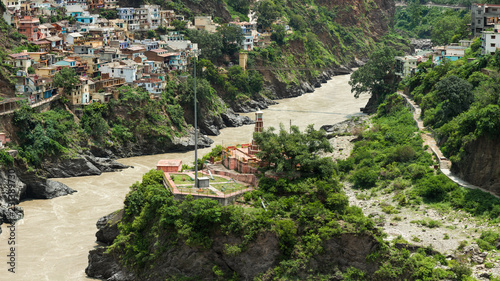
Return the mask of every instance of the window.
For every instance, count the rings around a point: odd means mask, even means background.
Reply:
[[[482,23],[481,22],[481,20],[478,20],[478,24]]]
[[[491,39],[496,39],[496,37],[497,36],[493,35],[492,34]]]
[[[491,47],[495,47],[495,43],[491,43],[490,47],[491,45]]]

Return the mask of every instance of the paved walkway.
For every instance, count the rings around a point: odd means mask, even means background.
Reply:
[[[437,145],[436,141],[432,134],[428,132],[426,127],[424,127],[423,122],[420,118],[421,114],[421,110],[419,106],[407,95],[402,92],[403,91],[398,91],[398,94],[402,96],[412,107],[413,114],[413,118],[417,124],[418,128],[421,132],[421,136],[424,142],[423,145],[428,145],[429,147],[439,160],[439,164],[441,172],[454,182],[460,186],[472,189],[479,189],[492,195],[498,198],[500,198],[499,196],[490,191],[477,186],[471,184],[461,179],[457,176],[453,174],[450,170],[452,164],[442,153],[440,149]]]

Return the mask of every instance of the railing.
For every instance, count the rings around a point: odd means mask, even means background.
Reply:
[[[42,105],[52,101],[52,100],[60,98],[61,93],[60,95],[59,93],[57,94],[52,96],[46,99],[42,99],[41,101],[31,104],[30,105],[31,108],[34,108]]]

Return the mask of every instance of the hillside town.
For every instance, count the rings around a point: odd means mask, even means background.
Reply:
[[[94,102],[105,102],[118,97],[118,88],[125,84],[145,88],[153,98],[159,96],[166,86],[167,76],[185,72],[191,60],[199,55],[198,44],[184,38],[184,34],[176,29],[174,23],[181,23],[188,29],[204,30],[210,33],[216,33],[220,25],[214,22],[211,16],[195,16],[193,21],[186,20],[184,16],[177,14],[172,10],[162,10],[159,5],[142,5],[138,8],[117,6],[116,0],[66,0],[20,1],[2,0],[6,10],[3,16],[6,22],[27,38],[33,50],[25,50],[9,55],[6,62],[16,70],[16,98],[3,100],[0,107],[0,114],[10,112],[18,106],[18,99],[27,99],[31,106],[45,103],[64,94],[72,107],[79,107]],[[241,27],[242,39],[239,45],[241,50],[250,51],[256,46],[263,47],[270,43],[270,30],[257,31],[255,22],[241,22],[237,20],[228,24]],[[66,93],[54,84],[53,77],[64,68],[71,68],[79,77],[80,84]],[[108,11],[116,14],[109,20],[100,15]]]
[[[452,43],[446,46],[436,46],[432,47],[430,39],[426,40],[424,39],[419,42],[422,48],[416,48],[414,54],[405,56],[400,56],[396,57],[396,75],[402,78],[413,76],[418,69],[416,68],[420,63],[428,61],[432,56],[432,63],[437,66],[445,61],[456,61],[465,56],[465,50],[471,46],[472,41],[468,40],[460,40],[459,43]],[[479,37],[481,41],[481,55],[491,54],[492,56],[500,47],[500,5],[494,4],[471,4],[471,17],[470,30],[474,37]]]

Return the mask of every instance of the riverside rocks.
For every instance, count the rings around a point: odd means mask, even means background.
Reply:
[[[118,226],[119,221],[123,218],[123,209],[119,211],[115,212],[100,218],[97,222],[95,226],[99,229],[96,233],[97,242],[98,241],[109,245],[115,240],[119,233]]]
[[[353,70],[346,66],[341,66],[336,68],[326,70],[319,74],[317,77],[311,78],[305,81],[301,81],[297,84],[287,84],[278,80],[274,77],[269,77],[270,82],[265,85],[265,90],[272,99],[281,99],[301,96],[306,93],[310,93],[314,92],[315,88],[321,87],[321,84],[326,83],[333,76],[350,74]],[[247,113],[267,108],[269,105],[276,104],[276,102],[264,96],[260,96],[248,101],[241,103],[234,103],[230,106],[237,112]]]
[[[370,118],[368,116],[364,116],[362,117],[358,117],[349,119],[332,125],[324,125],[319,129],[322,129],[326,131],[326,136],[328,139],[341,135],[348,135],[355,134],[357,129],[358,128],[362,128],[363,124]]]
[[[219,135],[221,129],[228,127],[236,127],[250,124],[254,124],[253,120],[246,116],[240,116],[239,114],[235,113],[233,109],[229,108],[225,112],[218,115],[205,114],[210,116],[203,119],[200,125],[200,131],[205,134],[210,135]]]

